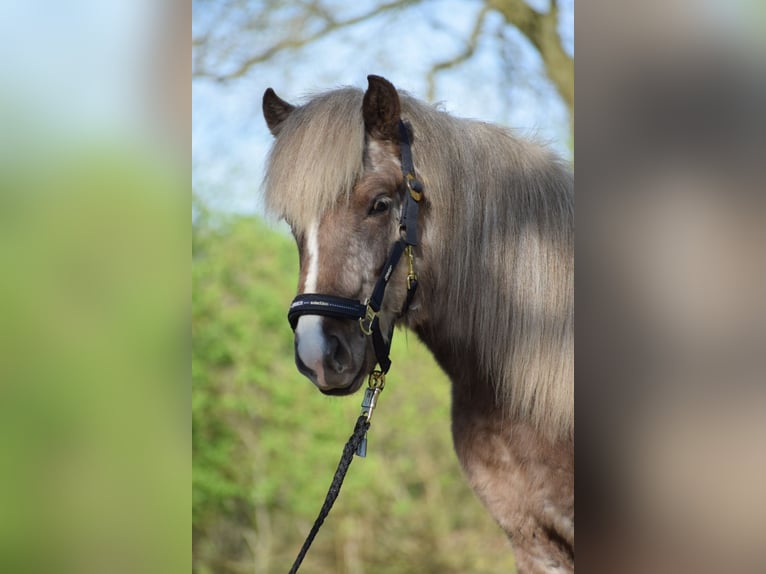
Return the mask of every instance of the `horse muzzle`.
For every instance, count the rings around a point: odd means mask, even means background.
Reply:
[[[299,371],[310,380],[322,393],[330,395],[344,395],[353,393],[362,385],[368,364],[365,339],[358,334],[358,328],[348,330],[348,326],[330,319],[314,316],[305,316],[300,318],[295,331],[295,362]]]

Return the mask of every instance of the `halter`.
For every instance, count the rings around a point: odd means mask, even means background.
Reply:
[[[371,336],[376,357],[380,370],[373,369],[369,377],[382,380],[392,364],[389,355],[392,337],[386,342],[380,329],[379,314],[387,286],[395,268],[404,253],[408,259],[407,297],[402,314],[407,311],[416,291],[418,283],[414,267],[414,247],[418,244],[417,223],[420,202],[423,196],[423,186],[415,175],[408,129],[404,122],[400,120],[399,124],[401,164],[406,190],[399,222],[400,238],[392,246],[385,264],[369,298],[363,302],[357,300],[330,295],[311,293],[304,293],[296,296],[290,306],[288,313],[288,320],[294,332],[301,315],[319,315],[342,319],[358,320],[361,331],[366,336]]]

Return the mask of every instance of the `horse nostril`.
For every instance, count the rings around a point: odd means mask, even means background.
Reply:
[[[326,340],[326,344],[324,356],[324,363],[325,369],[329,369],[339,374],[343,372],[346,368],[347,359],[348,355],[339,338],[333,335],[329,335]]]

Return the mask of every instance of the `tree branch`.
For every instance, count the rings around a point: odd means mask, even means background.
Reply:
[[[384,13],[422,2],[424,0],[393,0],[387,3],[382,4],[367,12],[358,16],[339,21],[326,17],[326,12],[323,14],[320,8],[315,5],[313,11],[321,16],[325,23],[321,29],[311,34],[296,38],[290,37],[281,40],[257,54],[253,55],[242,62],[232,71],[220,74],[209,73],[203,66],[193,70],[193,76],[209,78],[219,82],[224,82],[239,78],[247,74],[251,68],[260,63],[267,61],[278,53],[288,49],[297,49],[305,46],[334,31],[354,25]]]
[[[428,85],[427,98],[433,101],[435,92],[435,76],[441,71],[452,68],[466,61],[474,54],[483,25],[490,8],[485,5],[480,11],[478,15],[473,29],[469,37],[464,50],[452,58],[434,64],[427,75],[427,81]]]
[[[515,27],[530,41],[540,54],[550,79],[569,110],[570,122],[574,111],[574,65],[573,58],[569,56],[563,48],[558,30],[558,4],[556,0],[552,0],[550,10],[546,13],[537,12],[522,0],[487,0],[487,5],[502,14],[507,23]]]

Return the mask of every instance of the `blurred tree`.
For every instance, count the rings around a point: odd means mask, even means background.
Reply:
[[[312,45],[345,29],[355,28],[395,12],[407,13],[425,5],[434,13],[441,7],[450,10],[450,2],[417,0],[378,0],[355,3],[353,8],[336,0],[301,0],[294,2],[279,0],[193,0],[194,9],[198,14],[204,7],[204,16],[198,18],[193,33],[193,75],[197,78],[207,78],[223,83],[247,76],[259,65],[271,61],[279,54]],[[540,56],[547,76],[567,108],[571,122],[574,104],[574,70],[573,57],[567,49],[560,33],[560,0],[549,0],[546,8],[534,8],[523,0],[480,0],[469,4],[476,7],[473,25],[467,37],[460,37],[462,49],[454,56],[433,62],[428,71],[428,98],[433,100],[435,78],[443,71],[454,68],[474,57],[479,43],[484,36],[495,34],[505,42],[528,42]],[[500,16],[501,27],[487,25],[489,15]],[[420,12],[413,12],[411,21],[421,17]],[[521,34],[508,34],[508,29],[514,29]],[[409,30],[399,28],[398,33],[407,34]],[[506,61],[505,54],[498,55]]]

